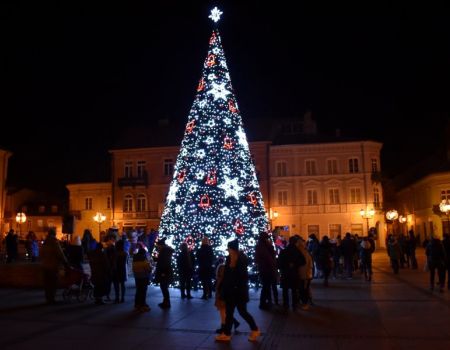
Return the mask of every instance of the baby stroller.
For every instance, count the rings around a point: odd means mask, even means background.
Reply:
[[[72,267],[67,267],[64,274],[61,283],[64,289],[62,294],[63,300],[68,301],[77,300],[80,302],[85,302],[88,298],[93,299],[93,286],[90,280],[90,276],[83,271]]]

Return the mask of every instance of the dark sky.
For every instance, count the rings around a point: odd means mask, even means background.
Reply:
[[[384,142],[383,162],[391,175],[435,148],[450,114],[450,39],[448,21],[441,9],[420,9],[421,13],[402,8],[306,8],[292,9],[292,2],[230,1],[217,2],[195,1],[147,1],[124,8],[110,3],[95,6],[76,2],[71,6],[52,3],[29,5],[12,0],[10,5],[2,5],[1,91],[0,106],[2,125],[0,145],[14,152],[9,176],[11,184],[57,189],[70,182],[107,179],[108,150],[124,129],[134,126],[153,126],[160,117],[185,122],[201,72],[212,26],[208,16],[212,4],[218,4],[224,12],[220,30],[233,84],[244,120],[248,118],[301,116],[306,109],[311,109],[321,131],[340,129],[344,135],[373,138]]]

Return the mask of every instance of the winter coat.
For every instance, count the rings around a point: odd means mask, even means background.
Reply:
[[[151,265],[146,256],[146,254],[142,254],[138,253],[134,255],[133,260],[132,268],[134,275],[135,279],[149,279],[151,275]]]
[[[126,252],[122,251],[116,251],[116,256],[115,269],[113,272],[113,280],[120,282],[125,282],[127,279],[127,269],[128,255]]]
[[[224,309],[226,306],[221,294],[222,290],[222,286],[225,269],[225,264],[221,264],[217,266],[216,275],[216,284],[215,305],[217,309]]]
[[[343,256],[347,258],[352,258],[356,252],[357,250],[355,240],[350,237],[347,237],[342,240],[341,249]]]
[[[427,245],[426,250],[427,260],[429,268],[433,268],[434,267],[438,268],[441,267],[446,266],[447,259],[445,251],[442,242],[438,239],[433,238]]]
[[[43,268],[49,270],[57,270],[63,264],[68,264],[66,257],[63,252],[61,247],[56,237],[50,236],[45,239],[45,240],[41,250],[41,263]]]
[[[227,303],[236,303],[243,302],[247,303],[249,300],[248,273],[247,269],[248,267],[248,259],[246,255],[240,250],[236,265],[233,269],[230,265],[230,257],[228,256],[226,260],[223,279],[222,286],[220,294],[222,299]]]
[[[445,252],[447,260],[447,268],[450,269],[450,237],[445,237],[442,242],[444,247]]]
[[[197,259],[199,267],[199,276],[200,280],[209,279],[213,277],[214,269],[213,271],[214,258],[214,254],[211,246],[207,244],[202,244],[200,248],[197,252]]]
[[[297,288],[299,280],[298,267],[305,264],[305,258],[299,251],[294,244],[289,244],[280,254],[278,260],[278,266],[281,274],[280,283],[281,288]]]
[[[17,256],[18,250],[18,236],[15,234],[8,233],[5,239],[6,245],[6,250],[8,255],[13,256]]]
[[[180,278],[192,278],[194,270],[195,260],[194,254],[192,252],[186,251],[181,251],[177,257],[177,267]]]
[[[172,256],[174,250],[170,247],[165,244],[159,253],[157,261],[155,275],[155,279],[157,283],[168,283],[172,282],[173,277]]]
[[[300,280],[309,280],[313,278],[313,260],[310,254],[307,249],[299,244],[298,243],[297,247],[299,250],[305,261],[305,264],[299,266],[298,271]]]
[[[319,246],[318,255],[318,266],[320,270],[325,271],[330,271],[332,266],[332,248],[330,243],[322,241]]]
[[[276,279],[277,271],[275,252],[273,246],[264,239],[258,240],[255,250],[255,261],[258,267],[259,274],[262,276],[269,276],[274,279]]]
[[[93,284],[98,286],[102,285],[106,285],[107,283],[111,281],[111,270],[109,262],[107,257],[105,253],[100,249],[95,249],[97,250],[92,251],[88,254],[89,258],[89,262],[91,269],[91,280]]]

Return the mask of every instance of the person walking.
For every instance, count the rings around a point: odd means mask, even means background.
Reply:
[[[364,237],[360,245],[361,246],[360,253],[360,258],[363,272],[365,276],[365,280],[369,282],[372,280],[372,245],[368,237]]]
[[[41,262],[43,274],[43,282],[45,293],[46,304],[55,304],[55,299],[58,281],[58,271],[61,266],[69,267],[68,262],[56,237],[56,229],[50,228],[41,250]]]
[[[304,264],[299,264],[298,272],[299,274],[299,296],[301,304],[301,309],[306,311],[309,307],[308,304],[312,304],[312,295],[310,287],[313,276],[314,263],[311,255],[306,248],[306,243],[304,239],[300,237],[297,241],[296,246],[302,256],[304,260]]]
[[[261,333],[252,316],[247,310],[247,304],[249,300],[248,273],[248,257],[241,251],[239,251],[239,241],[236,239],[229,242],[227,246],[229,255],[226,260],[222,285],[220,293],[225,301],[226,309],[226,313],[225,326],[223,332],[215,337],[216,341],[230,342],[231,338],[231,330],[233,325],[234,311],[236,307],[240,315],[248,324],[251,330],[248,341],[256,341]]]
[[[124,249],[124,241],[121,239],[117,241],[115,246],[116,252],[114,257],[115,259],[114,265],[115,267],[112,272],[112,278],[115,294],[115,303],[124,303],[125,291],[126,290],[125,283],[127,279],[127,273],[128,255]]]
[[[5,240],[6,246],[6,250],[7,256],[6,263],[10,263],[14,262],[17,258],[18,252],[18,236],[15,234],[13,229],[11,229],[6,236]]]
[[[161,238],[156,243],[158,251],[158,255],[155,274],[155,278],[156,282],[160,284],[160,288],[163,296],[163,301],[157,305],[163,309],[167,309],[171,307],[169,290],[168,289],[169,285],[172,281],[173,277],[172,256],[174,251],[172,248],[165,244],[165,238]]]
[[[94,286],[94,292],[95,304],[100,305],[105,304],[103,297],[109,295],[110,291],[111,283],[111,268],[110,263],[103,249],[102,243],[97,243],[96,248],[88,254],[91,271],[91,281]]]
[[[278,264],[281,274],[280,285],[282,289],[283,306],[286,310],[289,309],[289,290],[291,290],[291,305],[293,310],[295,311],[298,300],[299,276],[298,271],[298,267],[304,264],[303,257],[296,247],[296,243],[300,236],[293,236],[289,238],[289,244],[280,254],[278,260]],[[320,265],[318,265],[319,269]]]

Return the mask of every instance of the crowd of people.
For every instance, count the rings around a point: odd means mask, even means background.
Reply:
[[[82,237],[76,236],[59,244],[54,229],[50,229],[46,238],[40,248],[35,233],[31,232],[26,236],[27,255],[32,262],[38,258],[42,265],[46,302],[52,305],[55,301],[60,266],[70,269],[83,270],[88,265],[95,303],[101,305],[109,302],[124,303],[126,295],[125,281],[133,274],[135,282],[134,307],[136,312],[148,312],[147,293],[148,286],[153,283],[159,285],[163,300],[157,305],[163,309],[171,309],[169,286],[176,284],[179,288],[181,299],[192,299],[192,289],[201,284],[203,300],[214,298],[214,303],[219,312],[221,325],[217,330],[216,341],[230,341],[232,329],[239,327],[239,323],[234,317],[235,308],[251,329],[249,340],[255,341],[261,333],[254,319],[247,309],[249,298],[249,268],[250,260],[256,264],[258,276],[257,283],[261,286],[259,308],[263,310],[269,310],[279,303],[278,285],[281,289],[281,305],[285,310],[294,309],[307,310],[313,303],[311,284],[312,279],[321,279],[324,287],[328,287],[331,279],[351,279],[358,270],[369,284],[372,280],[372,255],[375,250],[375,241],[371,235],[361,238],[350,233],[331,239],[325,235],[320,240],[312,233],[306,241],[298,235],[292,235],[284,245],[277,247],[271,234],[261,231],[255,250],[255,255],[249,257],[240,249],[238,239],[228,242],[228,256],[216,256],[207,237],[203,237],[200,248],[191,251],[186,243],[182,243],[177,251],[167,245],[164,238],[158,236],[158,231],[135,231],[119,235],[115,229],[101,235],[103,241],[97,242],[89,230],[85,230]],[[443,292],[447,273],[447,286],[450,290],[450,236],[446,233],[442,241],[435,237],[423,243],[426,255],[426,268],[430,274],[430,290],[434,289],[436,272],[438,276],[439,291]],[[398,274],[401,268],[417,269],[416,249],[417,243],[414,232],[410,231],[407,235],[389,235],[386,242],[387,251],[394,274]],[[17,237],[11,229],[6,238],[7,262],[13,262],[17,257]]]

